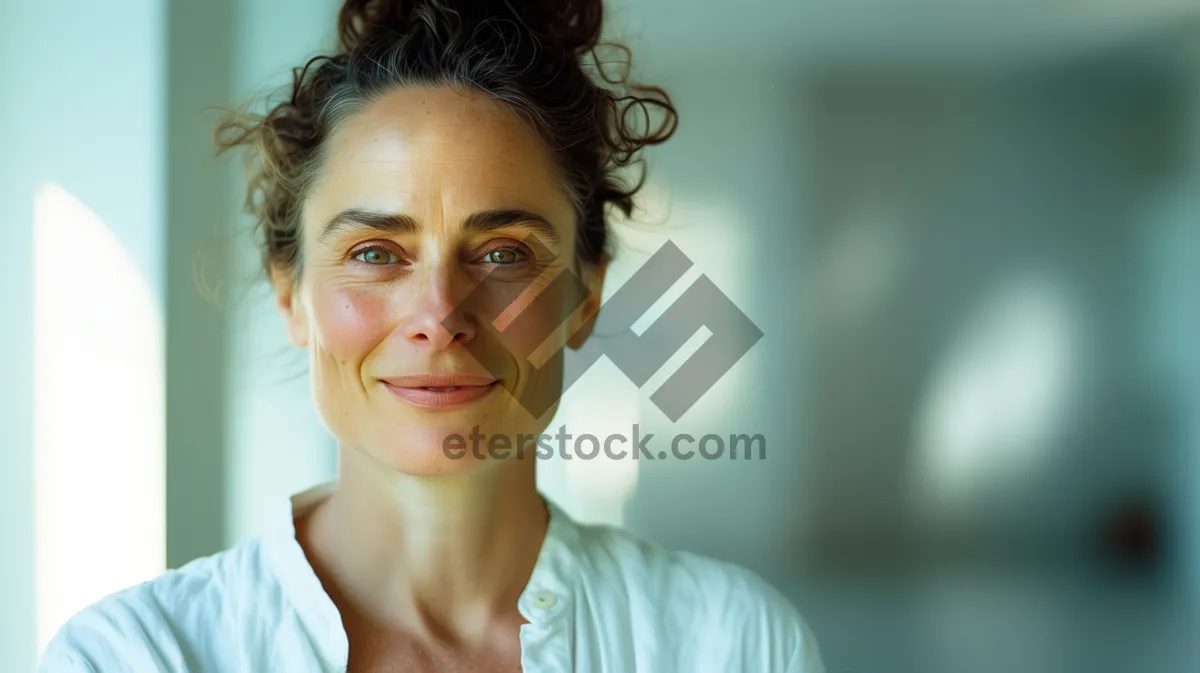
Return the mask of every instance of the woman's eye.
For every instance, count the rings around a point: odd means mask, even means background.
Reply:
[[[399,258],[393,253],[383,248],[370,248],[362,251],[355,255],[355,259],[370,265],[385,265],[398,262]]]
[[[515,263],[521,260],[521,252],[510,249],[497,249],[486,254],[483,259],[489,263],[505,265]]]

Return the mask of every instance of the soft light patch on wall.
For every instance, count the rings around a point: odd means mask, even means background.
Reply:
[[[574,518],[582,522],[620,526],[624,524],[625,509],[637,486],[639,462],[633,457],[636,450],[632,436],[635,424],[639,423],[637,389],[614,364],[602,358],[562,396],[558,413],[543,434],[551,436],[545,444],[553,448],[554,455],[546,460],[539,459],[539,487]],[[605,451],[604,442],[609,442],[610,453],[618,456],[624,451],[624,457],[612,457]]]
[[[735,305],[753,319],[752,310],[753,247],[745,221],[733,206],[720,200],[688,195],[674,198],[663,186],[650,182],[639,196],[639,211],[629,220],[614,216],[613,229],[618,251],[606,274],[605,297],[609,297],[647,262],[651,255],[668,242],[674,242],[693,264],[630,328],[639,336],[664,315],[703,274]],[[754,370],[742,359],[720,379],[681,420],[735,417],[740,413],[740,401],[754,379]],[[654,418],[658,424],[671,422],[650,401],[650,396],[674,375],[713,335],[714,329],[700,325],[695,333],[641,388],[641,398],[647,419]]]
[[[914,492],[922,495],[925,514],[940,520],[962,514],[969,497],[998,480],[1014,479],[1037,468],[1060,425],[1078,364],[1075,360],[1079,336],[1071,300],[1058,285],[1036,277],[1017,278],[997,290],[960,334],[936,370],[918,415],[916,444],[919,454]]]
[[[161,314],[147,281],[114,233],[77,198],[57,184],[46,184],[37,191],[34,210],[36,602],[39,652],[70,615],[110,593],[148,579],[165,570],[165,498],[163,325]]]

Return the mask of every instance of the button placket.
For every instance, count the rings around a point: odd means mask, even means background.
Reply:
[[[547,610],[551,609],[557,604],[558,600],[557,595],[550,591],[544,590],[538,590],[532,595],[531,602],[532,606],[541,610]]]
[[[568,595],[543,588],[532,589],[524,598],[522,612],[530,622],[521,626],[522,664],[523,670],[533,673],[563,673],[573,670],[571,662],[571,638],[567,636],[570,628],[569,619],[564,613],[568,608]]]

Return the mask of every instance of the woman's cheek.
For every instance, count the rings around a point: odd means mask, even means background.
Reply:
[[[563,345],[559,336],[568,315],[562,285],[552,283],[547,285],[533,285],[520,292],[514,292],[511,287],[499,288],[487,299],[492,306],[492,314],[498,314],[493,326],[500,334],[500,340],[508,352],[521,359],[544,360],[546,356],[538,357],[539,351],[547,351],[551,354]]]
[[[360,362],[386,337],[388,329],[387,299],[365,289],[335,289],[314,297],[313,317],[320,346],[339,362]]]

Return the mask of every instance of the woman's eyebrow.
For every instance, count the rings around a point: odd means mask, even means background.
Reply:
[[[420,228],[416,221],[409,216],[399,213],[378,212],[359,209],[347,209],[340,212],[328,221],[318,239],[323,242],[336,233],[347,230],[360,229],[373,229],[384,233],[397,234],[403,233],[410,234],[417,233]]]
[[[318,239],[323,241],[339,231],[366,228],[390,234],[414,234],[420,232],[420,226],[415,219],[405,214],[364,210],[351,208],[341,211],[328,221]],[[524,227],[532,229],[543,238],[556,245],[561,243],[561,238],[556,229],[545,217],[524,209],[511,208],[482,210],[468,215],[462,226],[468,232],[485,232],[508,227]]]
[[[545,218],[533,212],[521,209],[494,209],[475,212],[467,217],[464,223],[464,229],[468,232],[484,232],[502,228],[519,226],[531,229],[548,241],[556,245],[561,243],[560,236],[552,224]]]

